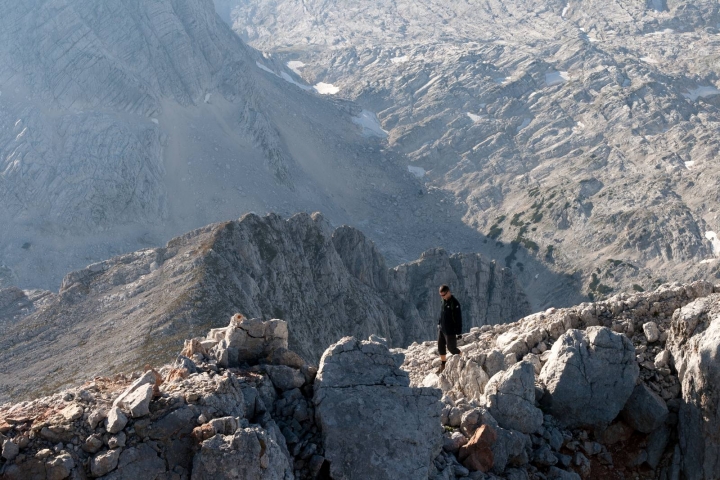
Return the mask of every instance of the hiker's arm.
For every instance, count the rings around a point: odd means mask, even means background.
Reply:
[[[455,308],[453,310],[453,317],[456,330],[455,333],[457,335],[462,335],[462,315],[460,305],[456,300]]]

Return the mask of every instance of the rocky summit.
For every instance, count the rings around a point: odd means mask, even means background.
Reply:
[[[359,231],[346,226],[333,230],[321,215],[300,214],[285,220],[275,214],[264,217],[248,215],[237,221],[214,224],[174,239],[162,248],[149,249],[117,257],[66,275],[59,292],[25,291],[14,288],[0,290],[0,361],[4,366],[0,372],[0,400],[21,399],[99,374],[127,371],[149,363],[170,361],[182,340],[218,326],[237,310],[256,318],[283,318],[289,325],[289,346],[304,358],[317,364],[326,346],[348,335],[365,338],[374,333],[387,338],[390,346],[397,347],[435,337],[440,301],[436,291],[441,283],[450,284],[463,307],[465,328],[514,321],[531,312],[527,298],[509,270],[477,254],[449,254],[441,249],[428,250],[417,261],[389,268],[376,246]]]
[[[317,367],[305,361],[288,343],[289,324],[279,319],[266,320],[234,314],[226,325],[185,341],[181,353],[170,363],[86,380],[83,384],[42,398],[0,406],[0,480],[127,479],[172,480],[231,479],[467,479],[507,480],[590,479],[715,479],[720,475],[717,463],[720,446],[715,440],[720,403],[713,385],[717,379],[720,311],[720,285],[697,282],[685,285],[667,284],[650,293],[616,296],[602,302],[533,314],[510,324],[475,327],[460,342],[461,355],[451,355],[443,373],[433,373],[439,360],[433,342],[415,343],[406,349],[389,348],[387,339],[372,334],[367,341],[345,336],[326,348]]]

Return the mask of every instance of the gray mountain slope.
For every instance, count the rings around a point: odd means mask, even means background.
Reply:
[[[440,300],[436,290],[441,283],[449,283],[464,309],[464,331],[476,326],[514,321],[530,312],[530,303],[510,271],[476,254],[448,254],[443,250],[430,250],[414,262],[389,269],[375,245],[357,230],[346,226],[333,230],[321,215],[298,214],[285,221],[277,215],[262,217],[250,214],[237,221],[214,224],[173,239],[163,248],[143,250],[104,261],[67,275],[58,294],[12,288],[0,290],[0,402],[36,393],[37,388],[52,389],[104,372],[117,372],[172,359],[184,339],[203,334],[209,328],[224,326],[230,316],[239,311],[249,318],[283,318],[288,321],[291,347],[315,364],[326,347],[347,335],[366,337],[374,333],[388,338],[393,346],[406,346],[412,342],[435,337]]]
[[[599,297],[618,290],[651,288],[665,279],[688,281],[719,276],[720,244],[717,240],[720,167],[717,162],[720,90],[717,52],[720,42],[720,8],[715,1],[524,1],[440,2],[435,0],[407,1],[349,2],[342,0],[216,1],[216,8],[244,40],[281,60],[305,63],[298,71],[307,83],[326,82],[339,88],[338,96],[349,98],[377,114],[388,134],[389,150],[406,154],[414,166],[426,169],[425,183],[456,196],[465,209],[464,222],[501,242],[482,251],[514,268],[531,297],[544,296],[533,289],[544,283],[531,258],[550,269],[582,277],[584,293]]]
[[[193,228],[238,217],[247,212],[291,214],[300,211],[322,211],[334,225],[349,224],[363,228],[394,264],[412,259],[428,248],[442,245],[453,251],[475,251],[485,238],[462,222],[463,207],[444,191],[426,187],[407,171],[402,155],[387,151],[382,134],[357,104],[322,97],[304,85],[289,83],[288,69],[245,45],[216,14],[210,0],[182,0],[94,2],[83,0],[0,2],[0,269],[0,285],[56,290],[66,272],[127,252],[165,244],[167,240]],[[568,303],[579,296],[571,280],[559,284]]]

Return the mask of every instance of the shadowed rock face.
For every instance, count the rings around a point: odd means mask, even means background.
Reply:
[[[211,225],[172,240],[164,247],[120,256],[67,275],[58,294],[0,290],[5,307],[0,306],[0,359],[5,366],[0,378],[3,388],[0,400],[22,396],[41,386],[49,389],[100,372],[126,369],[152,362],[167,361],[183,339],[224,324],[237,311],[249,318],[282,318],[288,321],[290,348],[315,363],[326,346],[349,334],[365,339],[373,333],[387,338],[392,346],[404,346],[413,341],[435,337],[440,303],[437,286],[445,282],[452,286],[465,311],[465,330],[486,324],[512,321],[529,312],[527,300],[509,272],[474,254],[447,255],[444,251],[432,251],[414,263],[389,269],[374,244],[357,231],[344,226],[334,232],[322,216],[302,214],[285,220],[274,214],[263,218],[251,214],[237,221]],[[79,365],[86,367],[80,378]]]
[[[673,314],[671,334],[669,341],[670,347],[682,386],[682,403],[679,414],[680,418],[680,447],[684,456],[683,470],[687,479],[694,480],[719,477],[720,473],[719,457],[720,445],[717,432],[720,427],[720,397],[717,392],[717,386],[720,379],[720,295],[715,294],[705,298],[701,298],[677,311]]]

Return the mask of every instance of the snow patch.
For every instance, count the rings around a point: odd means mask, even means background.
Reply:
[[[256,65],[263,70],[283,79],[284,80],[302,89],[303,90],[308,91],[312,89],[310,86],[301,84],[297,82],[286,72],[281,72],[279,75],[264,65],[259,62],[256,62]],[[326,83],[321,85],[327,85]],[[323,93],[322,91],[318,93]]]
[[[517,127],[517,132],[519,132],[528,126],[529,126],[533,119],[525,117],[521,125]]]
[[[157,125],[158,123],[159,125],[159,120],[156,118],[151,118],[151,122],[152,122]]]
[[[331,95],[336,94],[340,91],[339,87],[335,87],[334,85],[326,83],[320,82],[315,85],[314,88],[319,94],[324,95]]]
[[[298,70],[306,66],[307,65],[300,61],[288,61],[286,65],[291,70],[299,76],[301,76],[301,72]]]
[[[439,75],[429,80],[425,85],[418,89],[415,93],[416,96],[426,90],[435,83],[443,77]]]
[[[311,86],[301,84],[295,81],[289,74],[285,72],[281,72],[280,77],[284,80],[306,91],[311,90]]]
[[[494,78],[494,82],[500,84],[504,84],[508,83],[511,79],[511,77],[497,77],[499,78]]]
[[[720,240],[715,232],[711,231],[707,231],[709,232],[705,232],[705,238],[709,240],[712,244],[713,252],[716,256],[720,256]]]
[[[208,104],[210,100],[212,95],[211,93],[206,93],[204,100],[204,103]]]
[[[567,72],[563,71],[557,71],[553,72],[545,74],[545,81],[547,86],[553,86],[565,83],[570,78]]]
[[[400,64],[405,63],[410,60],[409,59],[407,55],[402,55],[404,56],[395,57],[390,59],[390,62],[394,64]]]
[[[267,72],[277,76],[277,74],[272,70],[263,64],[257,61],[256,62],[256,66],[257,66],[261,69]]]
[[[375,136],[383,138],[388,137],[388,132],[383,129],[377,117],[374,113],[364,109],[359,116],[352,118],[353,122],[362,127],[364,137],[365,136]]]
[[[419,178],[423,178],[426,174],[426,172],[423,168],[419,167],[413,166],[408,165],[407,168],[409,172]]]
[[[683,94],[684,97],[689,99],[695,102],[698,98],[702,98],[715,95],[720,94],[720,90],[712,86],[700,86],[693,90],[687,90],[687,94]]]
[[[666,29],[658,31],[646,33],[645,36],[660,36],[668,34],[672,34],[676,32],[673,29],[667,28]]]
[[[469,112],[467,112],[466,115],[475,123],[480,122],[486,116],[482,115],[476,115]]]
[[[647,56],[645,57],[641,57],[640,60],[646,63],[651,64],[656,64],[659,62],[651,57]]]
[[[565,17],[569,8],[569,4],[566,4],[566,5],[562,11],[561,16],[562,18],[566,18]]]
[[[685,167],[689,170],[695,165],[695,161],[688,161],[684,162]]]

